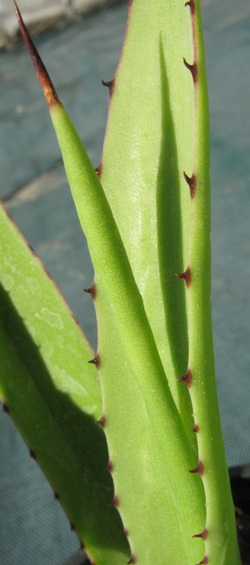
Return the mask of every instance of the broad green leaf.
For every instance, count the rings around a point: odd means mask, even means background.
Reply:
[[[186,523],[189,515],[190,530],[196,522],[204,523],[204,501],[201,481],[187,471],[194,466],[195,457],[170,391],[166,377],[144,307],[143,301],[137,286],[118,230],[100,182],[78,135],[62,105],[58,101],[50,105],[50,112],[60,145],[68,178],[81,224],[87,239],[95,271],[96,291],[96,307],[99,318],[98,328],[100,337],[100,346],[98,350],[100,365],[100,375],[104,405],[107,398],[117,411],[118,403],[117,392],[120,386],[123,391],[122,410],[128,415],[124,422],[124,436],[127,442],[131,442],[130,400],[129,381],[126,387],[125,374],[120,384],[119,380],[126,368],[134,374],[136,381],[138,394],[138,417],[144,421],[144,428],[151,427],[157,449],[167,469],[169,489],[175,492],[175,504],[183,509],[180,513],[176,512],[177,521],[166,522],[166,539],[162,536],[162,550],[172,556],[174,551],[172,544],[175,530],[181,531],[184,539],[181,549],[183,560],[190,558],[191,565],[193,554],[188,558],[187,548],[192,541]],[[147,523],[152,525],[156,517],[157,500],[154,507],[149,505],[147,517],[141,516],[141,528],[138,528],[138,542],[134,539],[134,546],[138,545],[142,538],[142,532]],[[141,485],[139,477],[133,475],[133,492],[129,493],[133,504],[130,509],[131,516],[140,516],[139,508],[135,511],[137,491]],[[117,388],[115,388],[110,373],[113,361],[117,354],[115,345],[118,338],[122,348],[118,366],[114,361]],[[139,557],[136,556],[137,562],[144,565],[149,564],[153,551],[149,553],[146,548],[140,547]],[[118,427],[112,426],[113,439],[119,451],[120,438]],[[101,326],[109,336],[105,347],[101,347]],[[160,491],[166,488],[165,474],[158,477],[158,487]],[[155,555],[161,554],[158,544],[151,540]],[[127,458],[124,464],[130,472],[134,461]],[[111,433],[107,426],[108,442],[112,442]],[[104,412],[107,423],[112,414]],[[173,501],[169,500],[168,515]],[[100,299],[102,303],[102,311],[98,306]],[[123,518],[122,507],[118,507]],[[125,488],[123,496],[128,496]],[[135,442],[143,440],[141,436]],[[148,486],[145,481],[145,493]],[[121,371],[119,364],[123,364]],[[155,472],[152,466],[151,473]]]
[[[102,429],[94,423],[102,415],[100,387],[95,366],[88,363],[94,354],[55,285],[43,268],[39,260],[32,252],[12,221],[1,206],[0,211],[0,236],[1,240],[0,261],[1,282],[0,291],[0,357],[1,361],[0,382],[0,396],[31,451],[57,494],[80,539],[85,543],[86,549],[98,565],[125,563],[129,553],[127,541],[124,537],[122,525],[117,510],[108,506],[113,496],[112,480],[105,469],[108,459],[106,440]]]
[[[128,540],[137,563],[145,565],[160,565],[167,563],[186,563],[191,565],[200,561],[204,554],[204,545],[202,541],[192,539],[192,535],[197,531],[202,531],[205,521],[205,504],[199,476],[193,476],[188,473],[188,468],[193,468],[196,463],[196,458],[187,453],[186,468],[182,478],[183,482],[181,489],[177,476],[172,471],[170,454],[166,446],[165,452],[159,448],[143,397],[138,386],[137,380],[125,349],[122,344],[114,318],[105,298],[99,289],[96,299],[96,305],[98,316],[99,350],[101,362],[100,369],[100,378],[104,400],[103,407],[106,419],[105,428],[109,449],[109,456],[118,504],[118,509],[121,514],[124,526],[128,533]]]
[[[134,0],[130,8],[130,18],[122,56],[110,89],[110,109],[102,161],[99,170],[99,175],[120,232],[135,277],[166,373],[172,393],[190,437],[192,425],[188,417],[187,386],[176,382],[177,378],[185,374],[188,366],[192,375],[191,398],[193,406],[189,402],[189,415],[194,414],[197,432],[199,458],[202,462],[207,511],[206,526],[208,533],[205,550],[209,562],[238,564],[235,520],[220,423],[214,372],[210,298],[211,286],[209,153],[209,120],[204,52],[199,0],[192,0],[188,3]],[[175,278],[175,273],[182,273],[188,266],[191,270],[191,284],[186,293],[188,324],[186,318],[184,290],[185,284]],[[195,174],[195,193],[192,199],[183,171],[190,177]]]
[[[131,5],[129,22],[123,51],[113,85],[104,147],[100,170],[101,180],[125,246],[135,278],[144,302],[145,308],[157,345],[174,399],[183,419],[190,442],[195,446],[195,434],[190,433],[193,427],[192,412],[188,391],[175,381],[186,373],[188,357],[188,341],[184,285],[176,278],[175,273],[181,273],[186,269],[190,223],[190,199],[189,190],[183,176],[183,170],[191,175],[193,160],[193,130],[194,100],[192,80],[183,63],[183,56],[192,61],[193,47],[190,14],[189,8],[179,1],[154,1],[134,0]]]

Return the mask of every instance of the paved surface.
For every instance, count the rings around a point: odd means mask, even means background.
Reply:
[[[215,352],[219,397],[226,448],[229,466],[250,461],[250,425],[249,417],[250,395],[249,378],[250,356],[250,174],[249,167],[250,129],[250,6],[247,0],[220,2],[216,0],[203,0],[202,4],[206,47],[211,117],[212,238],[213,264],[212,296]],[[63,174],[59,152],[45,103],[25,49],[21,44],[12,51],[0,52],[1,94],[0,168],[1,172],[1,191],[15,220],[50,271],[81,323],[94,348],[96,343],[95,319],[90,299],[82,293],[82,288],[92,283],[93,274],[84,237],[81,233]],[[37,40],[37,45],[62,99],[86,146],[94,165],[98,164],[100,158],[108,103],[108,93],[101,84],[101,79],[111,79],[117,63],[126,21],[127,6],[123,3],[78,22],[61,31],[46,34]],[[2,514],[0,514],[0,551],[4,565],[33,565],[35,553],[36,564],[61,565],[77,546],[74,536],[69,533],[68,524],[34,462],[29,460],[27,451],[5,413],[1,418],[1,425],[4,430],[0,439],[1,461],[1,477],[0,481]],[[12,456],[1,457],[11,450]]]
[[[52,27],[62,27],[71,19],[75,20],[79,15],[98,8],[103,5],[112,3],[112,0],[18,0],[18,6],[25,20],[31,28],[33,33],[38,33]],[[15,41],[18,28],[17,20],[14,9],[12,0],[0,0],[0,47],[4,45],[8,45]]]

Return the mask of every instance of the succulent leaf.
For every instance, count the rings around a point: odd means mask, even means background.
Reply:
[[[194,521],[200,524],[202,529],[205,522],[204,503],[203,494],[198,476],[188,484],[186,470],[180,479],[177,468],[173,470],[171,458],[166,444],[164,453],[156,440],[153,427],[147,413],[147,408],[125,348],[120,339],[112,312],[112,308],[108,306],[105,295],[97,287],[96,304],[99,336],[100,367],[99,372],[103,398],[103,413],[105,417],[105,431],[108,442],[112,476],[114,483],[118,509],[121,515],[131,549],[137,563],[150,565],[154,563],[160,565],[164,556],[166,562],[175,563],[186,562],[191,564],[199,561],[204,553],[203,543],[192,544],[193,527]],[[185,504],[185,495],[188,491],[191,496],[188,505]],[[182,508],[180,513],[178,504]],[[195,461],[194,454],[191,459]]]
[[[1,361],[0,394],[5,410],[9,412],[33,455],[44,472],[67,514],[71,523],[91,556],[98,563],[119,565],[129,557],[128,543],[123,534],[123,528],[117,512],[108,506],[113,494],[113,485],[108,473],[104,472],[108,459],[106,441],[103,431],[95,422],[101,415],[101,394],[95,366],[87,364],[93,352],[54,283],[48,276],[39,260],[30,249],[11,219],[1,205],[0,210],[0,236],[1,240],[0,261],[1,282],[0,289],[0,308],[1,320],[0,357]]]
[[[112,384],[111,373],[118,379],[122,375],[124,368],[129,367],[135,393],[134,402],[140,429],[132,418],[123,420],[125,445],[131,442],[131,430],[148,429],[148,434],[143,443],[143,448],[149,460],[147,474],[151,477],[149,481],[154,485],[156,475],[158,488],[168,490],[165,508],[160,506],[156,498],[152,506],[152,495],[147,498],[143,506],[148,516],[148,540],[154,523],[166,519],[166,513],[171,517],[171,526],[168,530],[168,550],[163,536],[157,536],[149,549],[141,547],[146,524],[142,521],[139,529],[142,502],[138,494],[142,484],[140,479],[145,470],[138,455],[137,446],[130,455],[129,474],[132,463],[138,470],[138,480],[131,483],[123,473],[120,489],[123,482],[122,493],[132,505],[125,504],[129,524],[138,523],[130,543],[137,549],[136,561],[147,564],[163,553],[171,560],[176,552],[176,540],[174,532],[186,530],[182,542],[178,544],[180,560],[200,557],[200,545],[192,543],[192,528],[194,523],[191,517],[195,516],[201,530],[204,525],[204,504],[202,487],[198,476],[194,478],[187,472],[195,459],[178,411],[168,387],[168,383],[145,310],[143,301],[135,280],[120,234],[101,184],[78,135],[56,94],[51,99],[51,92],[56,92],[29,38],[29,49],[33,55],[33,61],[48,102],[51,116],[60,145],[66,171],[80,221],[86,235],[95,271],[95,303],[98,315],[99,342],[105,341],[105,347],[100,350],[93,363],[100,365],[101,384],[103,392],[103,406],[108,397],[111,411],[103,415],[102,422],[109,441],[115,443],[118,466],[123,465],[119,450],[121,444],[117,426],[110,431],[109,420],[115,413],[119,404],[117,394]],[[125,373],[119,385],[123,400],[123,413],[130,413],[131,395]],[[116,494],[110,503],[113,507],[117,505],[126,522],[126,516]],[[113,362],[115,349],[122,351],[119,357],[122,369]],[[176,496],[182,507],[182,513],[176,511]],[[141,433],[133,439],[136,447],[141,440]],[[158,454],[165,454],[166,468]],[[144,491],[149,483],[144,481]],[[174,500],[169,493],[175,493]],[[155,469],[157,459],[159,469]],[[189,502],[185,504],[187,493]],[[104,325],[106,331],[100,331]],[[161,539],[162,549],[158,545]]]
[[[193,34],[194,52],[190,63],[184,62],[193,84],[195,106],[194,121],[194,158],[191,178],[186,175],[185,179],[190,187],[191,211],[190,245],[188,262],[189,282],[187,291],[188,305],[189,350],[188,371],[191,376],[190,393],[198,432],[196,436],[198,441],[198,465],[196,469],[202,477],[206,499],[206,527],[207,535],[205,541],[205,562],[235,564],[240,562],[237,541],[234,511],[220,421],[215,377],[210,298],[211,289],[210,198],[209,159],[209,116],[204,49],[202,33],[200,7],[198,0],[191,0],[187,4],[190,8]]]
[[[115,517],[121,515],[131,551],[129,562],[143,565],[162,564],[162,560],[171,563],[213,563],[217,565],[238,565],[240,561],[237,546],[235,525],[220,424],[215,383],[211,325],[210,292],[210,213],[208,111],[204,53],[198,0],[183,3],[177,2],[134,0],[129,5],[129,18],[122,56],[115,77],[104,84],[109,87],[110,109],[102,160],[96,172],[77,133],[60,101],[53,85],[23,23],[16,5],[20,26],[44,92],[61,149],[66,171],[79,218],[87,239],[95,271],[95,285],[87,290],[95,301],[98,323],[98,351],[88,363],[99,373],[103,404],[98,420],[107,437],[109,448],[106,466],[114,481],[114,491],[110,490],[109,507]],[[97,563],[115,563],[119,552],[123,564],[128,544],[113,543],[111,559],[105,548],[97,554]],[[17,346],[13,334],[5,336],[7,350]],[[67,398],[77,404],[77,396],[69,394]],[[44,388],[38,379],[35,383],[40,392]],[[102,533],[98,531],[99,546]],[[24,319],[18,304],[19,316]],[[31,323],[29,330],[34,340]],[[105,438],[100,427],[100,438]]]
[[[165,370],[173,397],[184,422],[190,443],[195,444],[195,439],[190,432],[192,426],[192,411],[187,391],[176,385],[176,379],[186,371],[188,355],[188,341],[185,298],[185,291],[175,278],[175,273],[183,272],[188,255],[188,237],[190,226],[190,199],[183,177],[182,168],[192,171],[193,153],[193,93],[190,78],[185,72],[182,56],[192,57],[192,35],[189,15],[183,3],[181,7],[175,2],[145,2],[136,0],[131,3],[127,31],[120,62],[115,76],[103,153],[100,178],[120,232],[138,287],[143,298],[145,308]]]

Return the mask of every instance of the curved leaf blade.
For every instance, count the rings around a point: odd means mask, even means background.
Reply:
[[[189,12],[184,3],[175,2],[134,0],[131,4],[127,31],[120,62],[112,84],[108,122],[100,170],[100,178],[120,232],[139,289],[142,296],[147,314],[175,402],[181,415],[191,444],[196,450],[196,437],[190,432],[193,427],[192,408],[186,387],[180,387],[176,380],[186,372],[188,359],[188,338],[186,314],[186,301],[184,285],[180,285],[174,273],[184,272],[188,254],[188,240],[190,225],[190,196],[182,171],[191,171],[193,160],[193,130],[194,98],[192,84],[183,63],[183,57],[191,58],[193,47]]]
[[[127,541],[123,535],[123,526],[116,510],[108,506],[113,494],[113,484],[105,469],[108,459],[106,441],[103,430],[94,423],[101,415],[101,394],[95,366],[88,363],[94,354],[52,280],[48,277],[39,260],[30,250],[14,224],[1,206],[0,211],[0,237],[1,241],[0,262],[1,279],[0,294],[1,333],[0,346],[1,369],[0,376],[0,394],[3,402],[43,471],[50,482],[84,546],[97,565],[125,563],[129,552]]]

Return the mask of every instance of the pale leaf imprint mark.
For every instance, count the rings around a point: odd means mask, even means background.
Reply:
[[[40,311],[35,314],[35,316],[46,323],[51,327],[56,328],[61,330],[65,327],[64,326],[61,316],[57,313],[53,312],[47,308],[42,308]]]

